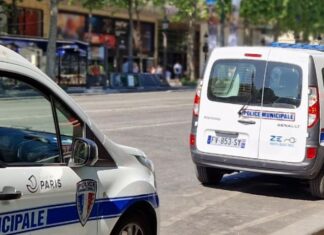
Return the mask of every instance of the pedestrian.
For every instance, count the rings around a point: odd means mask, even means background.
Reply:
[[[129,71],[129,64],[127,60],[122,64],[122,73],[128,73]]]
[[[156,74],[161,75],[163,74],[163,69],[161,65],[159,63],[156,68]]]
[[[179,79],[182,73],[182,65],[178,62],[176,62],[173,67],[174,75],[175,73],[175,78]]]
[[[154,65],[152,65],[150,69],[150,73],[153,74],[157,73],[156,72],[156,69]]]
[[[139,73],[139,67],[137,63],[138,62],[133,62],[133,73]]]

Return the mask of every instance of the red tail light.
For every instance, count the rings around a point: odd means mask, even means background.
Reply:
[[[263,56],[261,54],[249,53],[245,53],[244,56],[247,57],[253,57],[258,58]]]
[[[197,117],[198,117],[199,113],[200,100],[201,92],[202,83],[201,81],[197,88],[194,100],[193,115]]]
[[[189,139],[190,143],[190,146],[193,147],[195,146],[196,142],[196,136],[194,134],[190,134],[190,141]]]
[[[307,159],[312,159],[316,158],[317,154],[317,148],[315,147],[311,147],[307,148]]]
[[[318,122],[319,118],[319,98],[318,91],[317,87],[309,87],[308,104],[308,128],[310,128],[312,127]]]

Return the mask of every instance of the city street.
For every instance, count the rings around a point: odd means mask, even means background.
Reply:
[[[189,148],[189,138],[194,91],[177,91],[96,95],[73,95],[73,97],[107,136],[118,143],[136,147],[142,149],[153,161],[155,165],[160,203],[161,226],[160,231],[162,235],[184,234],[189,235],[234,234],[305,234],[317,231],[324,227],[324,201],[316,200],[310,196],[307,183],[294,179],[250,173],[241,173],[225,176],[220,187],[204,187],[196,180],[194,166],[191,160]]]

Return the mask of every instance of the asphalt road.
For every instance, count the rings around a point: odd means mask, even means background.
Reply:
[[[86,111],[108,137],[119,143],[139,148],[145,151],[155,164],[158,187],[161,205],[161,226],[160,231],[162,235],[184,234],[189,235],[247,234],[311,234],[324,228],[324,201],[316,200],[309,195],[307,182],[282,177],[243,172],[225,176],[220,187],[204,187],[195,178],[194,166],[191,160],[188,141],[189,137],[194,91],[178,91],[172,92],[134,93],[97,95],[82,95],[73,97]]]

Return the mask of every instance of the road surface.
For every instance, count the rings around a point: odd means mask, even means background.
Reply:
[[[161,226],[160,231],[162,235],[184,234],[189,235],[248,234],[309,234],[314,231],[319,231],[324,225],[324,201],[316,200],[309,195],[307,182],[275,176],[271,176],[245,172],[226,176],[220,187],[204,187],[195,179],[195,173],[189,150],[189,138],[194,91],[135,93],[96,95],[74,95],[73,98],[85,109],[87,114],[92,118],[108,137],[119,143],[139,148],[145,151],[155,164],[158,188],[160,198]]]

